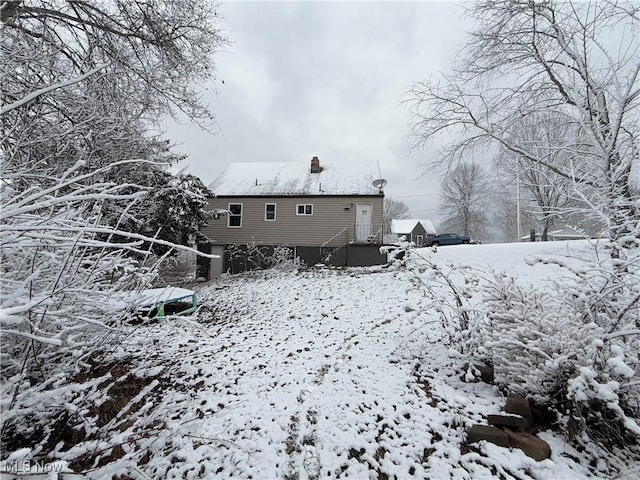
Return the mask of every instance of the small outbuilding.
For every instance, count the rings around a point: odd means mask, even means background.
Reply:
[[[399,237],[404,236],[409,241],[413,242],[418,246],[422,246],[426,235],[431,235],[438,234],[433,224],[430,220],[418,219],[391,219],[391,233]]]

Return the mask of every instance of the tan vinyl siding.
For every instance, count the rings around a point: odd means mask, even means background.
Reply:
[[[382,226],[383,204],[383,196],[330,196],[310,197],[218,197],[209,200],[209,208],[218,208],[227,209],[230,203],[242,203],[242,228],[227,228],[227,217],[209,221],[209,226],[202,229],[203,233],[219,244],[244,244],[251,242],[268,245],[311,246],[320,246],[348,227],[351,241],[353,239],[356,220],[356,203],[371,203],[373,208],[371,233],[375,235]],[[276,203],[276,221],[265,221],[265,203]],[[298,204],[313,204],[313,215],[296,215]]]

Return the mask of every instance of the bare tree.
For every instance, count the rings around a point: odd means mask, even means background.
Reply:
[[[80,163],[78,172],[85,173],[101,170],[100,179],[147,192],[131,205],[126,201],[109,198],[96,203],[104,216],[101,221],[124,230],[184,243],[192,239],[203,219],[202,211],[208,191],[200,181],[192,177],[172,178],[165,168],[183,158],[171,151],[170,142],[151,132],[151,126],[164,116],[179,112],[204,125],[212,125],[213,116],[200,99],[197,83],[214,78],[213,52],[224,43],[213,6],[205,0],[147,2],[138,0],[109,2],[76,0],[46,0],[19,2],[3,0],[1,4],[3,73],[0,149],[3,155],[3,178],[16,192],[47,184],[50,178],[59,178]],[[129,159],[145,159],[134,167],[129,163],[117,163],[117,168],[102,169],[107,165]]]
[[[574,195],[591,208],[591,214],[608,225],[612,257],[624,256],[629,242],[618,240],[640,237],[638,195],[632,184],[632,165],[639,161],[640,116],[639,112],[640,34],[638,11],[630,5],[610,2],[563,2],[479,1],[469,12],[478,20],[478,25],[452,73],[431,81],[415,84],[408,94],[415,115],[414,132],[417,144],[421,146],[438,134],[453,134],[454,138],[443,161],[452,161],[462,158],[466,152],[482,145],[495,144],[535,169],[543,167],[571,183]],[[528,116],[537,112],[543,112],[561,120],[576,136],[554,139],[551,145],[544,138],[536,145],[513,134],[514,128],[523,124]],[[553,161],[544,151],[565,153],[561,163]],[[555,123],[546,128],[557,128]]]
[[[215,6],[204,0],[159,0],[152,3],[140,0],[105,2],[78,0],[43,0],[28,2],[3,0],[1,6],[3,33],[4,58],[13,61],[16,56],[23,62],[28,62],[30,68],[10,73],[3,87],[3,99],[6,106],[17,100],[32,107],[42,101],[43,90],[64,84],[66,92],[83,85],[69,82],[82,75],[91,75],[95,81],[84,88],[94,88],[93,93],[106,103],[113,94],[121,101],[121,110],[131,115],[144,116],[149,120],[171,113],[177,107],[190,118],[205,120],[213,118],[201,100],[197,85],[213,77],[212,54],[224,41],[216,20]],[[49,108],[55,109],[63,106],[49,101]]]
[[[533,226],[540,230],[541,240],[547,241],[549,229],[561,218],[567,217],[570,209],[579,212],[582,208],[583,220],[590,218],[589,206],[574,200],[572,182],[566,178],[557,174],[550,167],[540,164],[534,164],[508,150],[504,150],[496,159],[496,170],[503,174],[498,177],[503,184],[506,178],[519,189],[516,195],[520,197],[520,214],[527,217],[527,225]],[[537,156],[545,158],[547,162],[557,168],[571,161],[572,154],[563,149],[555,149],[555,145],[564,143],[567,139],[579,135],[560,119],[544,113],[533,113],[524,118],[522,123],[513,127],[511,133],[512,139],[517,139],[518,143],[526,144],[530,150],[536,152]]]
[[[511,170],[512,165],[506,161],[503,165],[500,156],[496,161],[491,178],[492,188],[492,200],[489,204],[490,211],[489,215],[491,225],[496,226],[491,238],[496,241],[517,242],[522,240],[518,238],[518,231],[521,237],[529,236],[531,230],[541,231],[544,227],[544,221],[537,206],[537,202],[530,191],[522,184],[518,185],[515,172]],[[520,229],[518,225],[518,217],[520,221]],[[517,191],[519,185],[520,189],[519,195]]]
[[[150,132],[150,126],[168,115],[180,112],[203,125],[212,125],[213,116],[202,101],[198,85],[214,77],[213,52],[224,43],[212,6],[205,0],[162,0],[151,3],[139,0],[110,2],[75,0],[42,0],[31,2],[3,1],[1,7],[3,27],[2,44],[3,72],[2,105],[2,135],[0,147],[5,155],[4,163],[5,173],[18,172],[27,188],[45,174],[59,175],[82,159],[86,171],[123,159],[144,159],[166,164],[175,162],[179,157],[171,152],[166,141]]]
[[[404,219],[409,218],[410,212],[408,205],[402,201],[396,200],[389,198],[384,198],[384,222],[383,226],[384,234],[389,234],[391,231],[391,220],[396,219]]]
[[[491,186],[486,173],[480,166],[474,163],[460,163],[446,174],[441,184],[441,194],[440,209],[445,218],[441,223],[441,229],[454,231],[477,239],[486,240],[488,231],[487,226],[488,217],[487,212],[488,206],[491,196]]]

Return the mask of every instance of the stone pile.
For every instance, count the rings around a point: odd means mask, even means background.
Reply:
[[[509,396],[503,409],[502,413],[487,415],[487,425],[474,425],[467,430],[467,440],[469,444],[485,440],[499,446],[509,448],[517,448],[521,450],[528,456],[538,461],[549,458],[551,454],[551,449],[548,443],[538,437],[534,433],[537,429],[533,422],[531,407],[527,399],[520,396]]]

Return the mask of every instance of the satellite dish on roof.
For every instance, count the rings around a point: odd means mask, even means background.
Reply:
[[[372,185],[380,190],[387,184],[387,180],[382,178],[378,179],[373,180]]]

